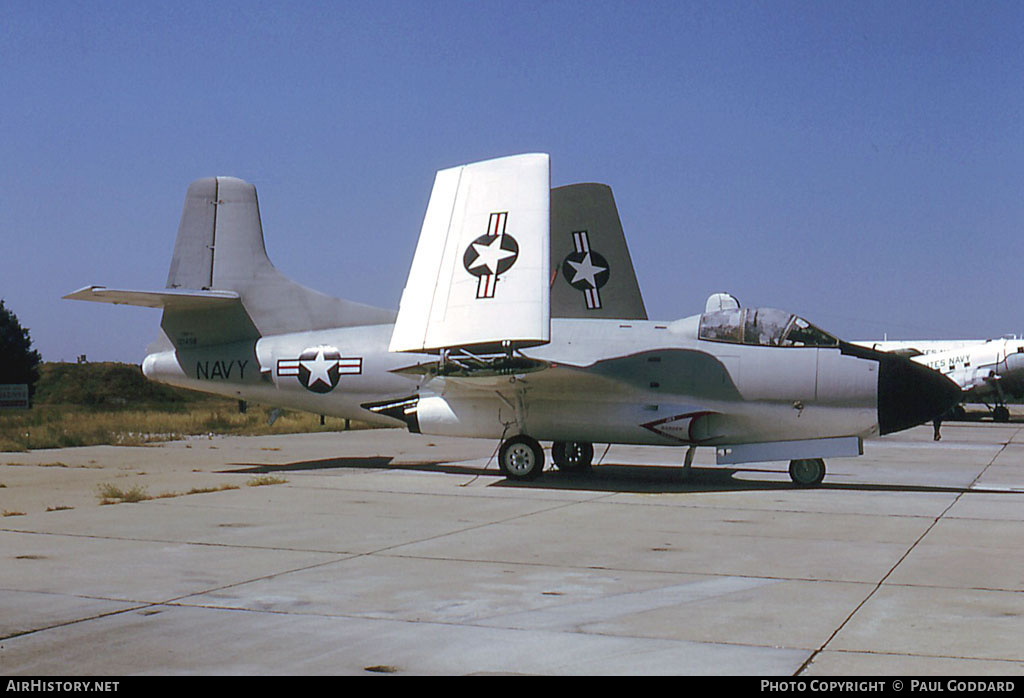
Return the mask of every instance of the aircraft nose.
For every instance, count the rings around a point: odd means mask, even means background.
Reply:
[[[906,429],[930,421],[961,401],[961,388],[946,376],[904,357],[888,356],[879,361],[878,398],[878,423],[882,435]]]
[[[1018,374],[1024,371],[1024,353],[1019,352],[1007,355],[1005,362],[1007,370],[1006,372],[1010,374]]]

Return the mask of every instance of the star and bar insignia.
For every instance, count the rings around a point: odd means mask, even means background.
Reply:
[[[466,249],[463,258],[463,263],[466,271],[478,279],[476,298],[494,298],[498,277],[512,267],[518,257],[519,247],[514,237],[506,232],[508,212],[496,212],[490,214],[487,233],[474,240]]]
[[[362,374],[362,357],[344,358],[336,347],[322,345],[305,349],[297,359],[279,359],[277,363],[277,372],[279,377],[288,376],[295,376],[306,389],[318,393],[328,393],[336,387],[341,375]]]
[[[574,288],[583,292],[587,308],[592,310],[602,308],[599,289],[606,284],[610,275],[610,266],[604,257],[590,248],[588,230],[572,232],[574,251],[565,258],[562,268],[563,275],[568,283]]]

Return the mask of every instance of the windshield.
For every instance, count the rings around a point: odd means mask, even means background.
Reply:
[[[803,319],[785,311],[771,308],[744,308],[715,311],[702,315],[698,337],[703,340],[762,346],[803,347],[834,347],[838,345],[837,339]]]

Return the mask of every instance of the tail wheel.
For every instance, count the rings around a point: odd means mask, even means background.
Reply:
[[[504,441],[499,450],[498,461],[500,471],[508,478],[514,480],[532,480],[538,477],[544,469],[544,453],[539,443],[531,437],[524,435],[520,435]]]
[[[551,450],[552,458],[559,470],[570,472],[580,472],[588,470],[591,466],[594,454],[593,444],[586,442],[554,442]]]
[[[817,459],[800,459],[791,461],[789,467],[789,473],[792,480],[797,486],[804,487],[811,487],[819,485],[824,479],[826,469],[824,461],[819,458]]]

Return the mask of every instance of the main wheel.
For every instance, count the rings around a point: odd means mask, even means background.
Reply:
[[[994,421],[999,422],[1008,422],[1010,414],[1008,408],[1004,406],[1000,405],[993,409],[993,417]]]
[[[800,459],[791,461],[789,467],[789,473],[792,480],[797,486],[804,487],[809,487],[816,486],[822,482],[824,478],[826,469],[824,461],[820,458],[816,459]]]
[[[592,464],[594,453],[593,444],[586,442],[553,442],[551,451],[552,458],[559,470],[570,472],[580,472],[588,470]]]
[[[544,464],[544,453],[539,443],[531,437],[524,435],[519,435],[506,440],[500,447],[498,456],[499,470],[508,478],[514,480],[533,480],[541,474]]]

